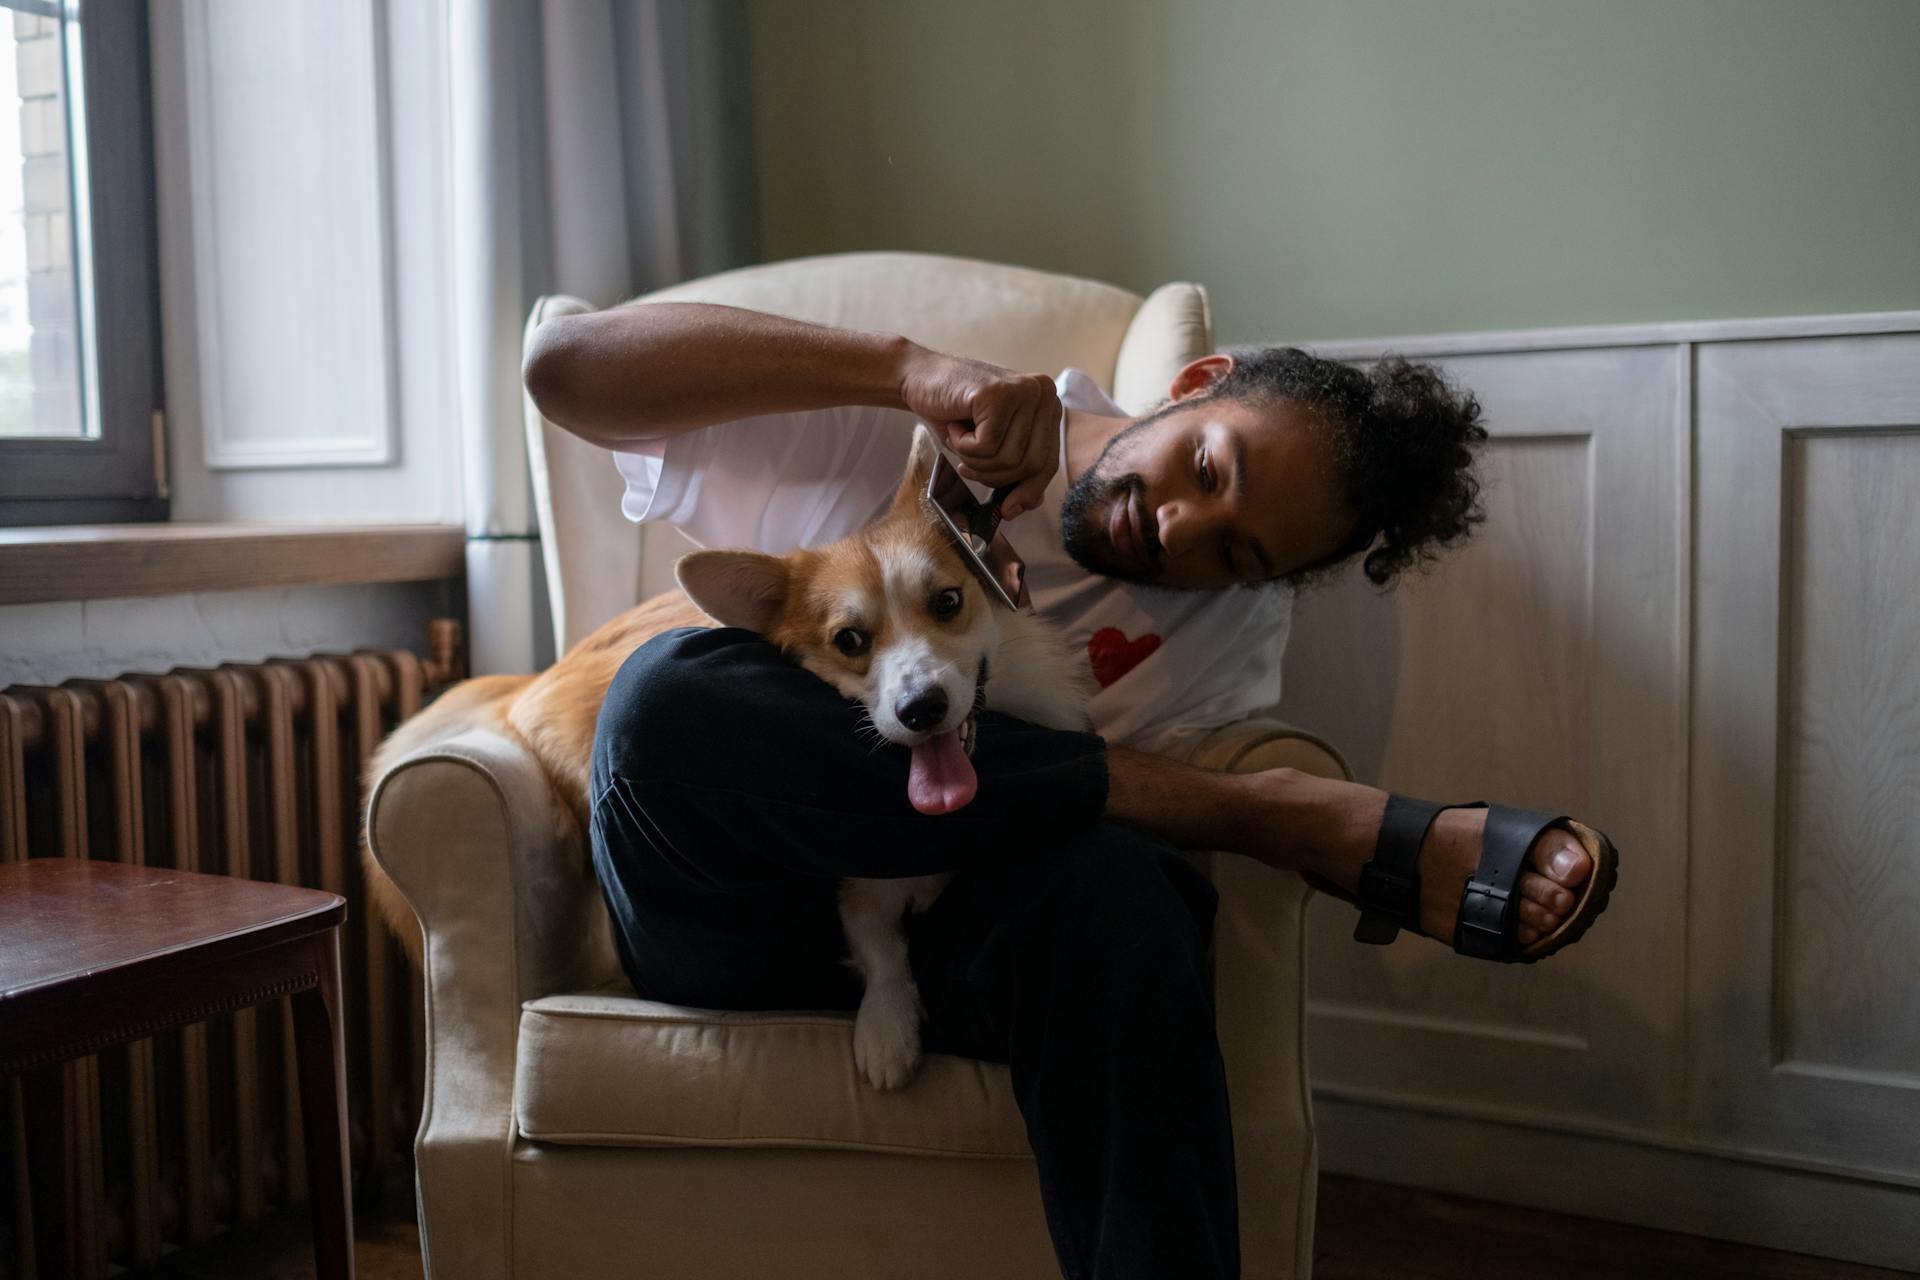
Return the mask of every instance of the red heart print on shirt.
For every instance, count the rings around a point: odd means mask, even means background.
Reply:
[[[1158,635],[1150,633],[1131,640],[1119,628],[1107,627],[1095,632],[1089,639],[1087,648],[1093,672],[1098,683],[1103,689],[1112,685],[1158,649],[1162,642]]]

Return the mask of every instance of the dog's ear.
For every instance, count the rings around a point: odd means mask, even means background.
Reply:
[[[724,626],[741,627],[767,636],[783,610],[789,589],[790,570],[786,559],[745,550],[702,550],[682,556],[675,564],[676,580],[695,605]]]
[[[938,441],[930,429],[923,424],[916,423],[905,474],[891,506],[896,513],[904,508],[918,510],[923,496],[927,491],[939,450]]]

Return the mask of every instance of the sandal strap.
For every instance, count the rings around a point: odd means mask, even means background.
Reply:
[[[1356,941],[1376,945],[1391,944],[1402,927],[1417,927],[1420,897],[1419,851],[1433,820],[1445,806],[1390,792],[1372,859],[1362,868],[1355,895],[1362,910],[1353,935]]]
[[[1479,863],[1467,883],[1458,914],[1454,944],[1457,953],[1477,958],[1508,962],[1520,959],[1521,950],[1517,938],[1518,912],[1518,880],[1527,851],[1544,830],[1564,820],[1566,816],[1496,805],[1489,806]]]

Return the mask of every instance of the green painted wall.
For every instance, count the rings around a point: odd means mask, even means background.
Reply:
[[[1910,0],[1250,0],[1179,4],[1076,0],[755,0],[749,9],[763,254],[769,258],[860,248],[913,248],[992,258],[1102,278],[1140,290],[1177,277],[1209,285],[1222,342],[1920,308],[1920,5]]]

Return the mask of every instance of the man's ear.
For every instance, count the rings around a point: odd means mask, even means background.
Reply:
[[[1225,353],[1217,353],[1193,360],[1176,373],[1170,386],[1169,399],[1176,401],[1207,392],[1237,365],[1234,357]]]
[[[675,576],[684,592],[701,610],[725,626],[745,628],[767,636],[785,605],[789,587],[789,566],[783,558],[742,550],[701,550],[681,557],[675,564]]]
[[[922,497],[927,491],[939,451],[938,440],[926,425],[916,423],[904,476],[893,500],[892,508],[896,513],[903,508],[918,509]]]

